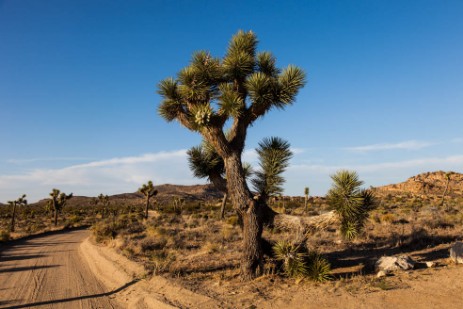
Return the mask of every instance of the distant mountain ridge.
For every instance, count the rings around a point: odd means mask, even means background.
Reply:
[[[386,194],[401,194],[408,193],[416,195],[442,195],[448,182],[447,195],[450,196],[463,196],[463,174],[454,172],[435,171],[437,172],[430,172],[422,173],[412,177],[401,183],[382,186],[374,188],[375,192],[381,195]],[[447,175],[449,176],[449,180],[447,180]]]
[[[158,190],[158,195],[154,198],[157,202],[162,203],[170,201],[175,197],[190,201],[204,201],[223,198],[223,193],[215,189],[212,184],[200,185],[180,185],[164,184],[162,185],[155,186],[155,189]],[[128,193],[117,194],[109,196],[109,202],[118,204],[122,203],[127,204],[139,204],[144,203],[144,198],[143,194],[136,192]],[[67,205],[72,206],[78,205],[85,206],[92,206],[97,197],[75,196],[67,202]],[[44,207],[48,200],[49,199],[43,199],[33,204],[43,205]]]

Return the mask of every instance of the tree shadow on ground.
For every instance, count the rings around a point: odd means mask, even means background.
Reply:
[[[15,261],[20,260],[35,259],[45,257],[48,255],[38,254],[40,255],[6,255],[0,256],[0,262]]]
[[[454,236],[438,236],[422,235],[418,238],[409,240],[400,245],[396,245],[390,237],[378,237],[367,243],[352,246],[343,250],[325,253],[324,256],[330,262],[335,278],[348,278],[354,275],[363,274],[371,274],[375,272],[374,264],[381,256],[391,256],[401,254],[408,254],[426,249],[429,251],[422,253],[414,254],[415,257],[422,261],[435,261],[449,256],[448,252],[448,248],[436,248],[441,245],[456,241],[460,237]]]
[[[32,303],[17,305],[6,307],[1,307],[0,309],[7,309],[26,308],[40,306],[57,304],[62,303],[94,298],[107,297],[117,293],[138,282],[140,279],[135,279],[114,290],[107,292],[89,295],[86,295],[61,299],[42,301]]]
[[[18,267],[13,267],[0,269],[0,274],[3,273],[16,272],[21,271],[25,271],[41,269],[48,268],[60,267],[62,265],[45,265],[41,266],[36,266]]]

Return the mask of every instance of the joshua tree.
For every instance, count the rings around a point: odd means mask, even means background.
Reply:
[[[223,161],[225,178],[220,174],[208,175],[216,187],[228,192],[234,208],[242,219],[243,227],[243,246],[241,262],[241,274],[243,279],[253,278],[258,268],[262,272],[263,243],[262,238],[263,225],[272,220],[275,213],[266,205],[265,195],[256,199],[245,181],[245,173],[241,159],[249,126],[254,125],[256,121],[272,109],[283,109],[294,102],[297,94],[305,83],[305,73],[296,66],[288,66],[284,71],[276,67],[276,60],[270,52],[256,52],[257,38],[254,33],[240,31],[232,37],[227,51],[223,59],[214,58],[207,52],[203,51],[194,53],[190,64],[179,72],[176,79],[168,78],[159,83],[158,92],[163,99],[159,107],[159,114],[169,122],[175,120],[188,129],[199,133]]]
[[[452,174],[451,172],[447,172],[446,174],[445,172],[446,184],[442,197],[442,199],[440,205],[443,206],[444,204],[444,200],[447,193],[447,192],[451,178],[451,174]]]
[[[145,197],[146,198],[145,211],[145,219],[149,218],[148,217],[148,211],[150,198],[156,196],[158,193],[158,191],[154,189],[153,182],[149,180],[147,184],[143,184],[142,187],[138,189],[138,192],[142,193]]]
[[[373,194],[370,190],[362,189],[359,187],[364,183],[359,178],[357,173],[353,171],[341,170],[331,176],[333,183],[332,187],[327,194],[328,202],[340,217],[341,225],[341,235],[348,240],[351,240],[358,236],[359,233],[362,229],[370,211],[375,207],[375,202]]]
[[[66,195],[64,192],[60,192],[60,190],[54,188],[50,194],[50,199],[48,202],[48,206],[53,209],[54,213],[54,226],[57,226],[58,218],[58,214],[63,208],[68,200],[73,197],[73,194]]]
[[[309,191],[309,187],[305,187],[304,190],[304,197],[305,195],[304,204],[304,208],[307,213],[308,209],[308,205]]]
[[[13,201],[8,201],[8,204],[13,207],[11,223],[10,230],[10,232],[14,232],[15,230],[15,226],[16,210],[17,206],[23,206],[27,205],[27,200],[25,199],[26,195],[27,194],[23,194],[22,196],[17,199]]]
[[[104,219],[107,212],[108,214],[109,212],[109,196],[101,193],[97,198],[95,202],[97,205],[101,205],[101,213],[102,219]]]

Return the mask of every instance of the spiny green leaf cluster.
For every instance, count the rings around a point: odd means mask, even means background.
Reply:
[[[298,279],[307,278],[320,282],[323,282],[331,279],[331,267],[328,261],[321,256],[317,251],[309,251],[304,244],[294,244],[288,241],[279,241],[274,245],[273,249],[276,259],[283,262],[283,270],[287,276]]]
[[[23,194],[22,196],[17,199],[13,201],[8,201],[7,203],[12,206],[14,205],[19,206],[23,206],[27,205],[28,202],[27,201],[25,198],[26,198],[26,194]]]
[[[48,202],[48,206],[49,208],[53,207],[54,210],[59,211],[64,207],[68,199],[72,198],[73,197],[73,193],[68,194],[67,196],[64,192],[60,192],[60,190],[56,189],[52,189],[52,192],[49,194],[51,198]]]
[[[374,209],[376,205],[374,195],[370,190],[362,189],[363,181],[359,180],[358,174],[354,171],[341,170],[331,176],[333,184],[327,195],[328,202],[341,218],[341,233],[346,240],[351,240],[357,237],[363,228],[370,211]]]
[[[143,184],[142,187],[139,188],[138,191],[147,197],[152,197],[157,195],[158,191],[156,190],[155,189],[152,181],[150,179],[147,184]]]
[[[212,175],[218,175],[223,176],[225,172],[225,168],[223,159],[218,155],[213,146],[208,143],[207,141],[203,140],[202,144],[198,146],[192,148],[187,152],[188,156],[189,164],[190,168],[193,172],[194,176],[198,178],[207,178],[209,181]]]
[[[305,73],[300,69],[291,65],[282,70],[276,67],[276,60],[270,52],[257,52],[257,37],[252,31],[246,32],[240,31],[232,37],[225,55],[222,59],[212,57],[209,52],[201,51],[194,53],[189,65],[182,69],[175,78],[170,77],[160,82],[158,86],[158,92],[163,99],[158,110],[159,114],[168,121],[178,120],[190,130],[199,131],[206,127],[212,127],[223,128],[228,118],[241,119],[248,125],[274,107],[282,108],[294,102],[296,95],[301,87],[305,84]]]
[[[265,197],[281,194],[284,191],[282,186],[285,180],[282,176],[282,174],[286,169],[292,156],[292,153],[290,149],[290,144],[286,141],[277,137],[273,137],[269,138],[265,138],[262,142],[260,142],[256,150],[259,158],[260,171],[255,172],[255,176],[252,180],[252,183],[256,191],[260,194]]]
[[[258,194],[266,198],[282,193],[284,180],[282,174],[286,169],[292,156],[289,142],[277,137],[266,138],[260,142],[256,151],[258,156],[260,170],[254,171],[252,167],[248,162],[243,164],[244,173],[246,178],[253,176],[251,180],[255,190]],[[201,145],[191,148],[188,152],[189,165],[195,177],[208,179],[210,182],[213,177],[218,175],[223,177],[225,173],[225,169],[224,160],[220,157],[211,144],[204,140]]]

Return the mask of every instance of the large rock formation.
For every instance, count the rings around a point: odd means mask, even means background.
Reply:
[[[444,192],[448,181],[448,186],[446,194],[448,196],[463,196],[463,174],[451,172],[436,171],[438,172],[430,172],[424,173],[411,177],[406,181],[401,183],[388,185],[374,188],[375,192],[380,195],[391,194],[402,194],[425,195],[434,195],[441,196]],[[451,178],[447,181],[447,174]]]

